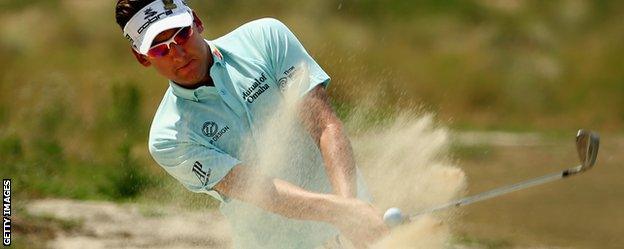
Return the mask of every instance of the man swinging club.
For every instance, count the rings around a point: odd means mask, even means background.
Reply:
[[[154,159],[167,172],[191,191],[208,194],[221,201],[220,210],[231,223],[235,248],[317,248],[341,235],[349,239],[356,247],[363,248],[389,232],[377,209],[368,203],[365,188],[355,166],[352,150],[342,124],[330,106],[325,88],[331,79],[306,51],[291,31],[282,23],[274,19],[266,18],[246,23],[225,36],[212,40],[205,40],[201,35],[205,26],[184,0],[118,0],[116,7],[116,19],[126,38],[130,41],[133,53],[139,63],[146,67],[153,67],[162,76],[169,80],[168,87],[153,120],[149,137],[149,150]],[[254,161],[243,161],[242,148],[244,141],[254,140],[255,128],[265,125],[272,109],[276,109],[283,95],[282,90],[289,88],[291,76],[298,71],[309,71],[309,87],[299,89],[301,98],[298,106],[300,122],[316,145],[314,153],[320,158],[320,163],[304,165],[288,165],[285,175],[267,175],[254,170]],[[210,229],[210,221],[206,220],[206,229]],[[250,190],[251,180],[254,184]]]

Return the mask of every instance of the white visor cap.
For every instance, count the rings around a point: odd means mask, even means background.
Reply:
[[[146,6],[136,13],[128,22],[124,28],[124,35],[131,43],[134,50],[141,54],[146,55],[155,37],[162,32],[169,29],[190,26],[193,21],[193,16],[192,11],[188,6],[184,0],[156,0]]]

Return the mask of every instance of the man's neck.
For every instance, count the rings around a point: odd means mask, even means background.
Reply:
[[[214,86],[214,83],[211,77],[210,73],[211,69],[214,64],[214,60],[212,54],[212,50],[210,46],[206,43],[207,51],[206,57],[207,55],[207,63],[206,67],[207,67],[205,76],[204,77],[200,82],[201,86]]]

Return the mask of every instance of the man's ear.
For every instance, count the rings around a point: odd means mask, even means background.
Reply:
[[[193,10],[193,15],[194,19],[193,22],[197,28],[198,32],[198,33],[202,33],[204,31],[204,27],[202,22],[200,18],[198,17],[194,11]]]
[[[137,61],[141,64],[146,67],[149,67],[151,64],[152,63],[148,60],[147,59],[145,55],[137,53],[134,49],[131,48],[131,50],[135,57]]]

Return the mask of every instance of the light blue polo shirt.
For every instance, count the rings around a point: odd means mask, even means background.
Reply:
[[[243,162],[242,148],[251,144],[262,144],[257,137],[258,128],[263,126],[272,112],[277,109],[283,96],[283,91],[291,86],[293,76],[302,71],[308,71],[310,83],[297,89],[301,97],[320,84],[327,86],[330,81],[329,77],[306,51],[291,31],[278,20],[267,18],[247,23],[228,34],[213,41],[208,41],[214,61],[209,73],[214,81],[215,87],[202,86],[196,89],[185,89],[171,81],[153,120],[149,138],[149,150],[154,159],[171,175],[192,192],[206,193],[221,201],[220,210],[230,222],[236,248],[315,248],[338,233],[334,228],[325,223],[289,219],[233,199],[227,199],[212,189],[233,167],[240,164],[254,168],[253,162]],[[331,193],[331,189],[320,152],[310,137],[308,143],[313,145],[308,156],[299,157],[298,161],[289,162],[293,166],[269,176],[280,178],[313,192]],[[361,177],[358,177],[359,196],[367,197]],[[270,153],[270,148],[256,148],[257,153]],[[292,153],[305,153],[300,150]],[[208,230],[210,221],[206,221]]]

